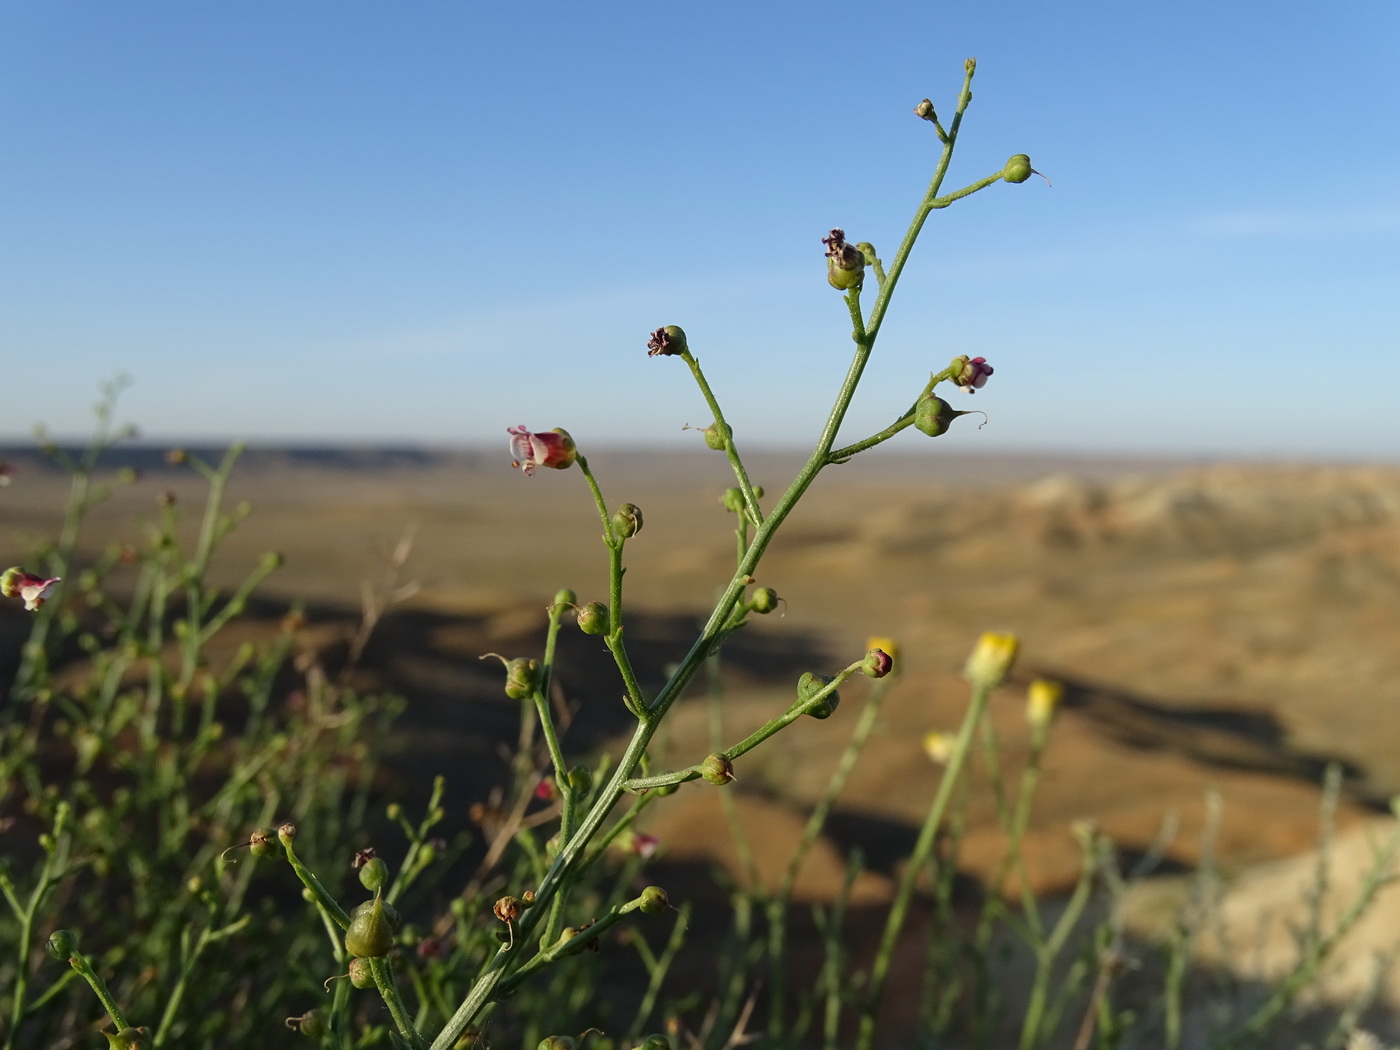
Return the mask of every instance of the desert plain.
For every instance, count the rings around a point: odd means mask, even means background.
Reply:
[[[724,738],[733,741],[787,705],[802,671],[831,672],[861,657],[872,635],[898,640],[900,669],[873,737],[797,887],[803,899],[824,900],[839,886],[848,850],[860,846],[869,865],[854,891],[858,903],[885,900],[940,774],[921,744],[926,732],[955,728],[968,696],[959,668],[981,631],[1014,631],[1022,645],[1015,674],[993,709],[1011,773],[1026,752],[1025,685],[1040,676],[1065,686],[1027,841],[1027,877],[1043,897],[1067,891],[1079,870],[1071,823],[1091,818],[1132,858],[1173,827],[1164,869],[1183,872],[1200,863],[1203,835],[1217,801],[1221,818],[1213,848],[1222,867],[1241,879],[1310,850],[1319,831],[1319,786],[1329,763],[1342,771],[1341,829],[1374,827],[1400,786],[1400,467],[1378,464],[1222,463],[1041,454],[981,455],[924,446],[913,452],[873,452],[824,472],[769,551],[756,581],[779,592],[782,607],[737,635],[722,653]],[[403,695],[408,705],[388,746],[388,793],[412,802],[435,773],[448,777],[449,821],[467,827],[469,807],[506,774],[501,748],[513,739],[516,705],[503,696],[501,664],[481,655],[538,656],[547,604],[562,586],[586,600],[606,599],[606,560],[594,505],[577,470],[519,475],[504,450],[254,449],[244,453],[227,496],[252,508],[221,549],[213,575],[230,588],[270,549],[286,557],[231,638],[269,632],[294,601],[306,603],[308,643],[333,653],[355,635],[366,593],[386,607],[356,671],[358,684]],[[626,634],[643,688],[657,688],[734,570],[734,521],[718,498],[731,479],[723,455],[599,450],[588,456],[609,504],[637,503],[646,525],[627,547]],[[762,878],[776,876],[839,756],[868,687],[853,680],[835,718],[803,721],[742,760],[734,788]],[[189,468],[166,465],[159,449],[113,450],[108,460],[139,470],[91,515],[79,547],[85,556],[135,541],[163,497],[196,519],[205,489]],[[559,699],[573,714],[565,746],[583,759],[615,745],[628,725],[619,679],[600,640],[568,628],[560,644]],[[0,452],[16,469],[0,496],[0,562],[13,565],[58,528],[67,481],[31,449]],[[668,863],[722,864],[740,876],[714,788],[697,781],[653,809],[650,825]],[[693,685],[655,754],[662,765],[690,765],[712,750],[704,687]],[[986,877],[1001,857],[989,800],[973,799],[962,859],[966,877]],[[749,463],[770,504],[802,459],[772,451]],[[1,678],[26,625],[15,602],[0,615]],[[396,550],[406,554],[398,573],[385,573]]]

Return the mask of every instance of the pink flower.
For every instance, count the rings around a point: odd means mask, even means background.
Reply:
[[[963,356],[954,360],[962,362],[962,372],[953,377],[958,386],[965,388],[970,393],[984,386],[988,377],[992,375],[994,370],[986,361],[984,357],[967,358]]]
[[[576,445],[568,432],[558,427],[548,433],[536,434],[531,432],[524,426],[507,428],[511,436],[510,447],[514,467],[520,468],[527,477],[539,466],[555,469],[564,469],[572,465],[577,457]]]
[[[660,843],[657,837],[644,833],[639,832],[625,831],[614,842],[614,846],[622,852],[636,855],[649,860],[655,853]]]
[[[51,595],[55,586],[62,578],[41,578],[17,568],[7,569],[0,577],[0,592],[6,597],[22,597],[27,611],[37,611]]]

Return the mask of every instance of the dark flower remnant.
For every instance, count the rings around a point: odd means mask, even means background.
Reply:
[[[689,351],[685,333],[679,326],[669,325],[657,329],[651,333],[647,344],[648,350],[648,356],[670,356],[683,354]]]

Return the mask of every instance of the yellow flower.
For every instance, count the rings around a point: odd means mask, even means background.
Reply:
[[[1017,654],[1018,640],[1014,634],[999,634],[988,632],[980,637],[964,668],[964,676],[975,685],[985,688],[995,688],[1005,681]]]
[[[926,734],[923,739],[923,746],[926,753],[931,760],[937,764],[946,765],[952,757],[956,741],[955,737],[951,734],[935,731]]]
[[[1043,727],[1052,720],[1063,694],[1063,687],[1060,683],[1045,679],[1036,678],[1029,686],[1027,696],[1027,719],[1033,727]]]
[[[870,636],[867,641],[866,650],[879,649],[891,657],[897,667],[899,663],[899,646],[895,638],[884,636]]]

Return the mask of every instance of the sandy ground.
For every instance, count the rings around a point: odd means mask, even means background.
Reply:
[[[959,666],[981,630],[1014,630],[1024,646],[1016,677],[993,711],[1013,775],[1027,751],[1023,685],[1038,674],[1067,685],[1027,843],[1031,881],[1047,895],[1071,885],[1078,866],[1069,823],[1092,817],[1130,854],[1147,849],[1166,820],[1179,825],[1168,859],[1186,867],[1198,861],[1209,792],[1219,793],[1224,813],[1217,850],[1228,869],[1299,854],[1315,840],[1321,771],[1334,761],[1346,772],[1341,826],[1356,826],[1400,790],[1400,646],[1400,467],[1202,464],[1044,457],[948,459],[877,454],[825,472],[772,547],[757,578],[784,598],[782,612],[759,621],[725,650],[724,736],[732,740],[785,705],[802,670],[832,671],[861,656],[871,634],[899,639],[901,672],[824,841],[799,882],[799,895],[821,899],[839,883],[846,849],[861,844],[872,864],[856,896],[883,899],[937,781],[919,742],[926,731],[954,728],[967,698]],[[230,586],[267,549],[288,558],[265,590],[269,618],[294,597],[312,601],[311,626],[327,639],[350,628],[365,582],[381,580],[385,559],[407,533],[413,544],[402,578],[417,586],[387,619],[366,656],[366,679],[409,698],[394,761],[409,775],[472,767],[456,780],[451,802],[462,812],[500,770],[495,740],[511,738],[514,707],[500,695],[500,668],[476,659],[485,651],[534,656],[547,602],[564,585],[586,600],[606,598],[606,560],[595,510],[578,470],[522,477],[496,452],[430,455],[251,455],[228,494],[256,508],[224,544],[214,574]],[[628,500],[643,507],[646,528],[627,546],[628,633],[644,688],[656,688],[734,567],[734,522],[717,501],[730,479],[722,455],[596,454],[590,459],[611,507]],[[802,723],[741,762],[740,793],[762,872],[777,871],[844,745],[867,688],[854,682],[837,718]],[[609,746],[626,727],[618,679],[598,641],[569,630],[561,646],[560,683],[577,713],[569,742],[582,752]],[[119,489],[89,522],[83,549],[136,541],[164,491],[195,517],[203,488],[190,474],[147,455],[141,480]],[[10,565],[55,527],[65,482],[10,454],[22,469],[0,494],[0,561]],[[686,786],[651,822],[673,859],[735,861],[714,792],[702,784]],[[695,691],[663,737],[664,761],[689,764],[711,750],[705,702]],[[974,877],[994,868],[1001,850],[986,796],[973,798],[964,865]],[[769,507],[800,460],[774,453],[751,464]]]

